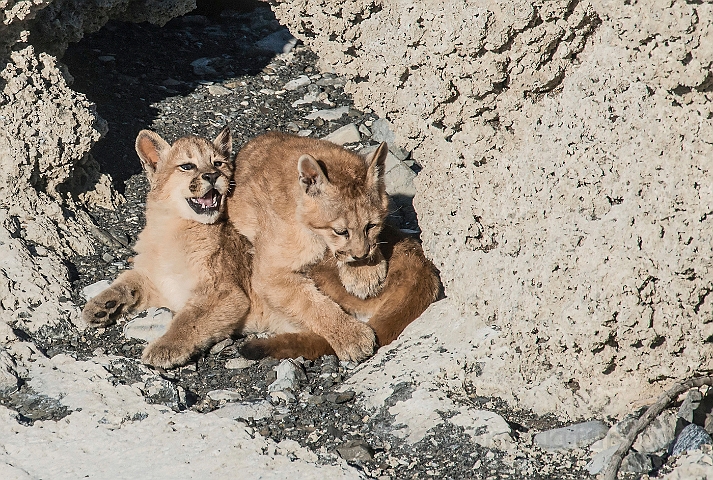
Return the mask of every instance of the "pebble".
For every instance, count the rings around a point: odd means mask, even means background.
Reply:
[[[297,39],[286,28],[277,31],[256,42],[256,45],[261,48],[277,53],[288,53],[293,49],[297,42]]]
[[[713,442],[710,435],[706,432],[704,428],[694,424],[689,424],[683,429],[675,440],[671,449],[671,455],[676,456],[688,451],[698,449],[705,444],[712,444]]]
[[[233,92],[229,89],[221,85],[209,85],[208,87],[208,91],[211,95],[216,96],[228,95],[229,94]]]
[[[307,115],[305,118],[310,120],[321,119],[325,121],[330,121],[337,120],[349,112],[349,106],[343,106],[332,109],[328,109],[318,110]]]
[[[268,386],[268,392],[274,393],[279,392],[283,392],[286,390],[295,390],[299,383],[299,378],[304,376],[304,373],[294,360],[290,359],[286,359],[281,361],[279,365],[274,369],[277,375],[275,381]]]
[[[202,57],[193,61],[190,65],[193,69],[194,74],[200,76],[213,75],[217,75],[217,71],[212,67],[210,65],[212,59],[206,57]]]
[[[367,443],[362,440],[351,440],[336,448],[336,450],[343,459],[347,461],[367,461],[374,458],[374,451]]]
[[[169,309],[152,307],[138,315],[125,324],[123,331],[124,337],[138,339],[150,342],[158,338],[165,333],[173,317],[172,313]]]
[[[184,84],[184,82],[171,78],[169,78],[162,82],[163,87],[164,86],[169,87],[175,86],[179,86]]]
[[[324,86],[343,87],[346,83],[345,79],[338,77],[324,77],[315,82],[317,86]]]
[[[312,134],[313,132],[313,130],[309,129],[302,129],[304,130],[299,130],[296,135],[298,136],[305,137],[306,137]]]
[[[364,124],[361,124],[358,129],[360,131],[359,132],[368,137],[371,137],[372,134],[368,127]]]
[[[241,400],[242,396],[238,392],[233,390],[220,389],[207,392],[208,397],[215,401],[221,401],[232,402]]]
[[[86,300],[90,300],[92,298],[96,296],[111,286],[111,282],[107,280],[102,280],[89,285],[88,285],[82,289],[82,294]]]
[[[283,89],[289,91],[293,91],[303,86],[305,86],[311,83],[311,81],[307,75],[301,75],[295,79],[288,81],[283,87]]]
[[[332,393],[324,395],[323,394],[323,398],[331,403],[340,404],[346,403],[354,399],[355,395],[355,391],[346,391],[339,393]]]
[[[404,160],[409,157],[409,152],[397,145],[395,135],[392,129],[392,125],[387,119],[379,118],[371,123],[372,140],[379,142],[387,142],[389,149],[399,160]]]
[[[225,348],[233,344],[234,343],[232,339],[231,338],[227,338],[217,343],[211,347],[210,352],[211,354],[216,355],[223,351]]]
[[[351,123],[342,127],[341,127],[323,138],[325,140],[327,140],[338,145],[343,145],[349,143],[355,143],[361,140],[360,134],[355,124]]]
[[[564,427],[549,430],[536,434],[534,438],[535,443],[545,450],[560,450],[564,449],[569,450],[590,445],[599,440],[605,437],[610,427],[599,421],[590,421]]]
[[[114,256],[112,254],[108,253],[104,253],[102,256],[102,260],[108,263],[112,262],[114,260]]]
[[[274,407],[269,401],[263,400],[251,402],[235,402],[227,404],[210,413],[211,415],[215,415],[222,418],[230,418],[235,420],[240,419],[246,419],[253,418],[254,420],[258,420],[269,417],[273,414]]]
[[[226,361],[225,368],[230,369],[244,369],[257,362],[253,360],[246,359],[242,357],[237,358],[233,358]]]
[[[702,393],[696,389],[691,389],[686,396],[686,397],[679,408],[678,416],[684,420],[689,423],[693,423],[694,419],[694,414],[695,410],[699,407],[703,397]]]
[[[115,57],[112,55],[103,55],[98,57],[97,57],[99,61],[106,63],[115,61]]]

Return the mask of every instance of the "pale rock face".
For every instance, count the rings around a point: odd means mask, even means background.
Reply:
[[[710,367],[713,351],[712,247],[713,175],[709,167],[713,152],[713,125],[710,121],[710,68],[713,63],[713,5],[678,1],[629,5],[622,0],[599,4],[567,1],[533,2],[426,2],[360,0],[339,5],[322,0],[282,1],[274,8],[279,19],[318,53],[323,66],[351,80],[346,85],[358,108],[368,107],[391,122],[400,142],[413,150],[412,158],[423,167],[415,181],[415,200],[425,249],[440,270],[452,310],[437,319],[427,313],[421,321],[439,321],[431,327],[446,349],[460,349],[470,338],[441,331],[464,321],[497,330],[497,338],[465,355],[464,362],[481,364],[476,374],[463,372],[481,396],[495,395],[535,411],[552,411],[569,418],[625,414],[630,403],[658,395],[673,379]]]

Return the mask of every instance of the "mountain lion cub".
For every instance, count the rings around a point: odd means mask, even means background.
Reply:
[[[378,245],[388,205],[383,176],[387,145],[382,143],[371,155],[364,158],[330,142],[272,132],[254,139],[244,146],[236,158],[236,189],[229,201],[229,217],[237,229],[253,243],[255,249],[252,283],[265,315],[287,318],[300,332],[247,342],[241,351],[246,356],[255,358],[267,355],[282,357],[299,355],[306,345],[311,345],[312,352],[335,353],[342,359],[361,360],[371,355],[376,345],[375,333],[378,329],[360,321],[346,312],[374,314],[387,298],[395,302],[378,322],[386,339],[388,330],[400,332],[405,326],[403,317],[389,316],[399,309],[410,309],[401,303],[413,301],[409,291],[403,289],[394,297],[399,280],[394,278],[388,295],[379,293],[388,282],[388,262]],[[323,260],[325,269],[316,271],[323,283],[321,290],[309,276],[309,270]],[[436,297],[438,288],[427,287],[426,306]],[[420,286],[431,285],[438,278],[432,272]],[[407,271],[414,263],[403,257],[401,271]],[[346,304],[354,299],[366,302],[359,305]],[[402,252],[408,257],[406,243],[402,242]],[[345,310],[334,300],[343,300]]]
[[[151,306],[171,308],[175,315],[165,334],[148,345],[141,358],[145,363],[165,368],[185,364],[191,357],[236,332],[243,330],[250,307],[249,302],[251,261],[250,244],[224,217],[233,177],[234,165],[230,158],[232,143],[230,132],[226,126],[213,142],[194,136],[182,137],[171,146],[154,132],[142,130],[136,140],[136,149],[151,185],[146,204],[146,225],[135,246],[134,268],[121,274],[108,289],[88,301],[83,311],[83,318],[89,325],[104,326],[114,322],[118,316],[127,311],[145,309]]]

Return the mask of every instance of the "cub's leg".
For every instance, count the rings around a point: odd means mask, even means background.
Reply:
[[[289,333],[279,334],[266,338],[247,341],[240,349],[240,353],[243,357],[256,360],[266,357],[280,358],[294,358],[301,357],[312,360],[325,355],[335,355],[335,351],[325,339],[314,333],[310,332],[301,332],[297,333]]]
[[[151,281],[143,275],[133,270],[128,270],[123,273],[112,283],[110,287],[88,301],[82,312],[82,318],[89,326],[102,327],[114,323],[119,316],[129,311],[146,309],[156,297],[155,288]]]
[[[272,308],[289,316],[295,323],[325,339],[329,343],[340,359],[359,361],[372,355],[375,347],[375,333],[369,326],[348,315],[332,300],[319,291],[312,280],[289,269],[260,265],[260,259],[268,256],[257,253],[255,257],[253,284],[253,290],[262,294],[263,300]]]
[[[217,292],[203,292],[195,297],[202,300],[190,302],[175,315],[166,333],[149,344],[144,350],[142,357],[142,361],[147,364],[163,368],[171,368],[186,364],[191,358],[207,349],[214,344],[228,337],[242,329],[250,306],[247,296],[240,290]]]

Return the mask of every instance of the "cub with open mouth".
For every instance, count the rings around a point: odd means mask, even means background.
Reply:
[[[216,342],[243,331],[250,308],[251,244],[225,218],[227,206],[226,198],[232,193],[234,162],[231,158],[232,138],[226,126],[213,142],[201,137],[187,136],[170,145],[157,134],[147,130],[141,131],[136,140],[136,149],[150,183],[146,204],[146,225],[135,246],[134,268],[121,274],[108,289],[88,301],[83,311],[83,319],[91,326],[105,326],[113,322],[126,311],[140,311],[152,306],[170,308],[175,314],[165,334],[148,344],[141,359],[147,364],[167,368],[184,364]]]

